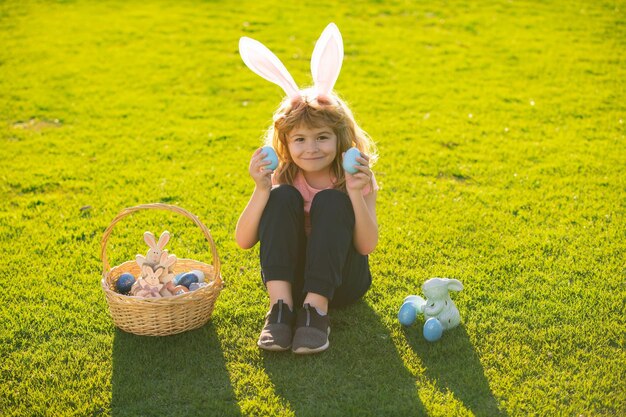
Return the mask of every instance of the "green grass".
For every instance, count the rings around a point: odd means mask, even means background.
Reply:
[[[17,415],[360,415],[511,415],[626,415],[626,222],[626,143],[626,3],[622,1],[411,1],[343,2],[317,1],[49,2],[3,1],[0,10],[0,415]],[[266,306],[256,250],[240,251],[232,239],[235,223],[252,189],[247,163],[281,97],[281,91],[244,68],[236,48],[240,35],[258,38],[278,54],[301,86],[310,82],[309,59],[317,36],[328,22],[336,21],[344,36],[346,59],[336,89],[350,102],[362,125],[377,141],[381,157],[375,169],[381,187],[378,206],[380,244],[370,259],[375,282],[362,303],[332,313],[331,350],[313,358],[260,352],[255,344]],[[157,201],[180,205],[200,217],[216,239],[226,284],[209,324],[198,330],[164,338],[139,337],[114,329],[100,287],[99,243],[104,230],[122,208]],[[464,322],[435,345],[423,341],[419,324],[404,329],[395,315],[405,295],[419,294],[422,282],[435,275],[459,278],[466,288],[454,297]],[[170,250],[178,256],[210,261],[207,242],[192,223],[172,213],[139,213],[117,225],[107,250],[114,266],[145,250],[140,233],[167,229],[173,234]]]

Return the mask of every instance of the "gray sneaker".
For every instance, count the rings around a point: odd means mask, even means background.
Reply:
[[[307,303],[297,312],[296,329],[292,346],[292,351],[297,354],[310,354],[320,352],[326,350],[329,346],[329,342],[328,337],[330,333],[329,319],[328,315],[321,316],[314,307],[312,307]]]
[[[262,330],[258,340],[257,345],[262,349],[273,351],[284,351],[289,349],[292,344],[292,329],[295,315],[282,300],[278,300],[278,302],[272,306],[272,308],[266,316],[265,326]]]

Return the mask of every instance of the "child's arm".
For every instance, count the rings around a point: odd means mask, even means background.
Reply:
[[[271,186],[271,175],[273,171],[263,168],[272,162],[262,159],[268,156],[258,148],[250,159],[249,172],[255,182],[255,188],[249,201],[246,207],[242,213],[237,223],[235,234],[235,239],[238,245],[244,249],[248,249],[254,246],[258,241],[258,229],[260,220],[270,195]]]
[[[375,207],[377,191],[373,191],[364,197],[360,194],[350,195],[355,215],[355,225],[353,238],[355,248],[361,255],[366,255],[372,252],[376,247],[378,240],[378,229],[376,219]]]
[[[346,186],[353,208],[355,216],[355,225],[353,238],[355,248],[361,255],[366,255],[372,252],[376,247],[378,240],[378,230],[375,207],[376,203],[377,191],[373,190],[364,197],[362,191],[365,186],[371,185],[371,178],[372,174],[368,164],[369,158],[365,156],[362,158],[356,158],[361,165],[357,166],[358,172],[353,175],[346,173]]]
[[[270,191],[256,187],[246,207],[242,213],[237,223],[235,237],[237,244],[244,249],[248,249],[254,246],[258,241],[258,228],[262,214],[269,199]]]

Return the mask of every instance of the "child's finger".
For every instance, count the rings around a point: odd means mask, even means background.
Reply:
[[[355,168],[357,171],[358,172],[354,174],[362,173],[368,176],[369,178],[371,175],[371,171],[368,165],[360,164],[362,165],[355,165]]]
[[[363,157],[357,157],[356,160],[358,162],[362,165],[367,166],[369,165],[369,157],[366,156],[366,155]],[[364,155],[363,153],[362,155]]]
[[[263,151],[253,157],[254,160],[259,161],[263,161],[267,156],[267,154]]]
[[[252,164],[258,167],[261,167],[272,163],[269,159],[264,159],[268,156],[265,152],[261,152],[259,153],[254,155],[251,161]]]

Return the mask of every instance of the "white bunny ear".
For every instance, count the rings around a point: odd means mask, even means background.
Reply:
[[[141,268],[142,276],[142,277],[146,277],[150,275],[153,271],[152,267],[144,264]]]
[[[170,238],[170,235],[168,231],[164,231],[161,235],[158,242],[158,248],[162,250],[163,250]]]
[[[457,292],[463,290],[463,286],[461,282],[459,280],[455,279],[449,279],[447,283],[447,286],[448,290],[457,291]]]
[[[157,245],[155,237],[151,232],[147,231],[144,234],[144,240],[149,247],[152,248],[157,248]]]
[[[311,72],[318,95],[327,96],[332,90],[338,78],[341,68],[344,54],[342,38],[338,28],[334,23],[330,23],[324,30],[317,42],[314,49],[311,60]]]
[[[239,43],[239,52],[244,62],[253,72],[267,80],[280,86],[289,97],[293,98],[299,96],[299,90],[293,78],[284,65],[269,49],[259,42],[253,39],[246,37],[241,37]]]

